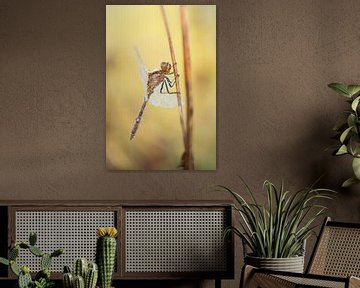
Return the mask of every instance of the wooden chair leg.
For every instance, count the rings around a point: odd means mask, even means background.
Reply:
[[[221,288],[221,279],[220,278],[216,278],[215,281],[215,288]]]
[[[359,278],[352,276],[348,278],[350,279],[349,280],[348,284],[349,283],[348,287],[351,288],[360,288],[360,278]]]
[[[263,273],[259,272],[258,274],[256,271],[257,269],[251,266],[247,265],[245,266],[244,266],[242,270],[242,274],[240,284],[240,288],[272,288],[276,287],[287,288],[295,288],[296,284],[272,275],[271,274]],[[358,286],[354,286],[354,288],[356,287]]]
[[[241,276],[240,283],[239,287],[241,288],[245,288],[249,285],[248,283],[250,282],[252,274],[253,274],[254,269],[255,268],[249,265],[244,265],[244,268],[243,266]]]

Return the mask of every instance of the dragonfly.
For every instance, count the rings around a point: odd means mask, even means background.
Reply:
[[[166,108],[174,108],[179,105],[178,101],[177,92],[171,92],[170,89],[174,86],[176,82],[175,78],[180,76],[175,74],[172,65],[168,62],[160,62],[160,69],[149,71],[146,66],[143,62],[141,57],[137,49],[134,49],[134,52],[139,72],[140,77],[144,90],[144,100],[134,124],[130,134],[130,141],[134,138],[143,117],[144,111],[149,101],[153,106],[156,106]],[[168,76],[173,75],[174,77],[173,82]]]

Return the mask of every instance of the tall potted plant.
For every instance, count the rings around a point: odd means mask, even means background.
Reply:
[[[323,189],[305,188],[295,193],[289,191],[285,191],[283,183],[279,189],[272,183],[267,180],[263,183],[267,196],[267,202],[265,206],[260,204],[256,199],[253,193],[243,180],[246,190],[252,201],[247,201],[238,193],[227,187],[220,185],[220,188],[225,190],[233,196],[236,202],[233,207],[240,216],[239,227],[232,226],[226,229],[226,234],[232,232],[242,240],[244,247],[249,248],[244,250],[245,263],[253,266],[272,270],[296,272],[302,273],[304,268],[304,246],[305,242],[314,232],[316,219],[324,213],[326,207],[317,203],[320,199],[331,199],[331,195],[334,191],[327,189]],[[246,252],[250,249],[250,253]]]
[[[333,154],[337,156],[344,155],[350,155],[352,158],[352,168],[355,175],[343,182],[342,186],[345,187],[360,183],[360,109],[359,105],[360,99],[360,85],[346,85],[339,83],[332,83],[327,86],[339,94],[345,97],[347,102],[350,104],[350,109],[346,113],[347,117],[345,122],[338,125],[333,128],[337,133],[336,137],[339,141],[339,144]]]

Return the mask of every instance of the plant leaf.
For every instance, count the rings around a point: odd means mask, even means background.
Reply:
[[[358,184],[360,183],[360,180],[355,177],[353,177],[348,179],[342,183],[342,187],[347,188],[353,185]]]
[[[356,126],[356,116],[352,113],[350,113],[347,119],[347,123],[349,127],[352,126]]]
[[[255,198],[253,193],[252,192],[250,188],[245,181],[241,176],[238,176],[243,184],[245,186],[246,190],[251,197],[253,202],[257,205],[258,205],[258,204]]]
[[[348,151],[346,145],[342,145],[338,150],[336,153],[336,155],[343,155],[348,153]]]
[[[328,87],[332,89],[338,93],[339,94],[346,97],[350,98],[351,96],[350,92],[348,91],[347,86],[344,85],[340,83],[330,83],[332,84],[328,84]]]
[[[17,266],[15,261],[10,261],[10,267],[13,273],[18,276],[19,275],[21,271],[19,267]]]
[[[347,89],[351,96],[353,96],[358,93],[360,92],[360,85],[349,85],[348,84]]]
[[[1,257],[0,258],[0,263],[5,265],[9,265],[9,260],[5,258]]]
[[[352,165],[353,170],[355,175],[357,179],[360,179],[360,158],[356,158],[356,156],[353,160]]]
[[[353,127],[352,125],[351,127],[349,127],[341,134],[340,139],[341,143],[345,143],[343,142],[347,139],[346,138]]]
[[[352,102],[351,107],[353,111],[357,111],[356,110],[360,100],[360,96],[356,97]]]
[[[351,154],[355,157],[359,157],[360,155],[360,140],[358,136],[356,135],[352,135],[350,138],[348,145],[351,151]]]

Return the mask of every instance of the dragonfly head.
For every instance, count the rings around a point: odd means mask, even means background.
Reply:
[[[161,62],[161,70],[165,73],[167,74],[171,72],[170,71],[172,67],[170,63],[166,62]]]

